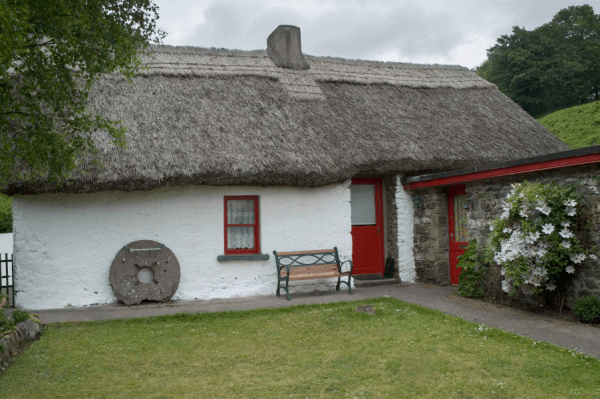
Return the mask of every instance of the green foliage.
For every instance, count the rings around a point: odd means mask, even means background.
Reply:
[[[555,134],[560,139],[572,148],[581,148],[600,144],[600,101],[592,103],[577,106],[557,111],[537,120]]]
[[[526,294],[540,293],[544,290],[553,291],[566,280],[587,257],[575,233],[583,229],[583,221],[581,217],[581,201],[583,195],[570,186],[562,187],[552,183],[531,183],[526,181],[519,184],[514,184],[504,203],[504,211],[500,218],[491,221],[490,246],[494,253],[494,261],[502,267],[501,272],[504,276],[503,289],[513,296],[519,288]],[[595,254],[589,258],[596,258]]]
[[[28,312],[23,310],[18,309],[14,309],[12,316],[13,321],[15,324],[18,323],[23,322],[29,319],[30,316]]]
[[[0,234],[5,233],[12,233],[12,220],[13,222],[12,213],[12,199],[4,194],[0,194]]]
[[[3,332],[10,330],[11,329],[12,329],[14,324],[11,319],[8,318],[4,312],[4,310],[8,305],[8,297],[5,295],[0,293],[0,337]]]
[[[486,259],[481,250],[476,239],[468,241],[468,245],[463,255],[458,257],[459,262],[456,267],[462,269],[459,278],[459,288],[456,294],[465,297],[478,297],[483,296],[485,292],[485,288],[482,284],[487,271],[486,263]]]
[[[590,295],[579,298],[575,303],[573,310],[580,320],[590,323],[600,323],[600,297],[594,295]]]
[[[141,68],[141,53],[147,50],[149,41],[158,42],[165,34],[156,28],[159,8],[149,0],[54,0],[50,1],[28,0],[0,0],[0,188],[15,178],[59,180],[64,179],[77,165],[79,159],[86,154],[94,154],[94,143],[90,135],[97,130],[106,129],[115,144],[124,145],[125,128],[116,122],[88,110],[88,93],[101,74],[119,72],[130,78]]]
[[[477,74],[485,79],[498,85],[501,91],[511,98],[533,116],[537,116],[597,99],[600,86],[600,18],[589,5],[567,7],[559,11],[550,22],[531,31],[515,26],[511,34],[501,36],[495,45],[488,50],[487,59],[477,70]]]

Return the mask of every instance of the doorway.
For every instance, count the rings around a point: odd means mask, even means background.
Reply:
[[[450,272],[450,284],[458,286],[461,269],[456,267],[458,263],[458,257],[464,253],[468,244],[468,208],[466,200],[466,185],[449,186],[448,195],[448,211],[449,233]]]
[[[353,275],[368,274],[377,274],[383,276],[385,264],[384,239],[383,198],[383,182],[381,178],[353,178],[350,188],[351,192],[351,213],[353,252]]]

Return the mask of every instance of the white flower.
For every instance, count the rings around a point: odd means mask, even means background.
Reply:
[[[494,230],[494,226],[490,224],[489,229],[489,230],[493,232]]]
[[[589,257],[590,259],[596,261],[594,260],[598,260],[598,257],[594,254],[590,254]]]
[[[512,229],[507,227],[508,228],[504,228],[503,231],[503,233],[512,233],[513,230]]]
[[[509,215],[509,212],[506,210],[501,214],[500,219],[502,220],[507,219]]]
[[[573,266],[569,266],[567,267],[566,267],[565,271],[570,274],[573,274],[575,270]]]
[[[524,193],[520,193],[519,196],[521,198],[525,197],[524,196]]]
[[[507,271],[503,268],[501,268],[500,273],[503,277],[504,276],[506,272]]]
[[[547,206],[549,205],[544,204],[543,206],[537,207],[535,209],[548,216],[551,211],[551,207]]]
[[[538,248],[537,255],[540,257],[544,257],[547,252],[548,251],[544,248],[540,248],[539,250]]]
[[[560,236],[566,239],[574,237],[574,234],[571,232],[565,227],[559,233]]]
[[[565,206],[570,207],[574,207],[578,204],[577,203],[575,200],[571,199],[569,200],[564,203]]]
[[[590,191],[591,191],[596,194],[598,194],[599,193],[597,187],[593,185],[589,187]]]
[[[554,226],[552,224],[548,223],[548,224],[543,225],[542,232],[546,234],[551,234],[554,230]]]
[[[561,244],[563,248],[568,249],[571,247],[571,243],[570,242],[565,240],[564,242],[563,240]]]
[[[525,208],[519,212],[520,216],[526,219],[528,219],[527,209]]]
[[[528,235],[526,239],[526,242],[530,244],[534,244],[540,237],[540,233],[539,232],[535,232]]]
[[[564,227],[568,227],[570,226],[570,222],[566,221],[562,222],[561,221],[561,225]]]
[[[566,210],[568,216],[574,216],[576,213],[576,209],[573,207],[567,207]]]
[[[585,260],[586,256],[585,254],[581,253],[575,255],[570,258],[573,263],[578,264]]]
[[[556,288],[557,287],[553,284],[550,283],[546,284],[546,289],[550,291],[554,291]]]
[[[502,280],[502,290],[507,293],[510,292],[510,291],[512,287],[510,283],[508,281],[504,280],[503,282]]]

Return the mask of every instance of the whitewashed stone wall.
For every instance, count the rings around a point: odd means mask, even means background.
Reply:
[[[352,258],[349,180],[343,184],[317,188],[295,188],[223,187],[196,186],[164,188],[146,192],[104,192],[89,194],[49,194],[30,196],[15,196],[13,202],[17,304],[29,309],[40,309],[108,303],[116,301],[109,284],[109,270],[116,253],[129,242],[148,239],[163,243],[173,251],[180,262],[181,278],[178,290],[173,298],[187,300],[275,294],[276,272],[272,251],[305,250],[338,247],[343,260]],[[271,254],[269,261],[243,261],[217,262],[217,256],[224,253],[223,197],[229,195],[259,195],[260,201],[261,253]],[[330,280],[295,282],[292,292],[334,289],[337,279]]]
[[[409,283],[414,282],[416,277],[415,261],[413,249],[414,209],[413,197],[411,192],[404,190],[400,180],[402,176],[398,175],[396,178],[396,184],[395,201],[397,209],[397,219],[398,227],[397,231],[398,249],[398,258],[397,260],[399,276],[402,282]]]

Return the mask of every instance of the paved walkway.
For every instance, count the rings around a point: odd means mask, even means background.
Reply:
[[[559,320],[546,316],[460,297],[453,295],[456,287],[443,287],[421,284],[410,285],[394,285],[363,287],[356,288],[353,295],[349,295],[347,291],[300,294],[292,295],[292,301],[287,301],[285,297],[265,296],[257,297],[176,302],[163,304],[144,304],[136,306],[111,305],[36,311],[44,323],[74,321],[87,321],[145,317],[178,313],[196,313],[284,307],[305,304],[319,304],[367,299],[388,296],[464,318],[468,320],[509,331],[541,341],[547,341],[566,348],[578,350],[600,359],[600,328],[577,323]]]

